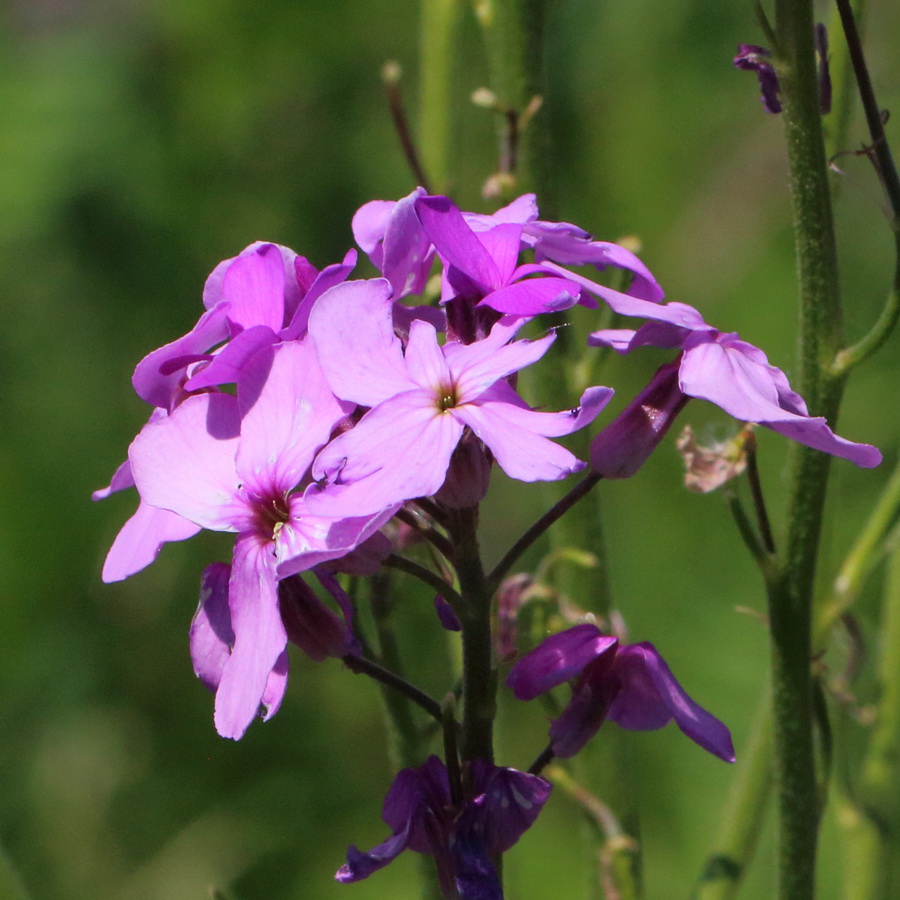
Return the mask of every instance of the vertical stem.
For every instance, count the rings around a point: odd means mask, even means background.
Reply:
[[[830,457],[797,444],[791,450],[787,539],[777,572],[768,584],[773,680],[773,714],[780,821],[780,900],[813,900],[819,810],[812,725],[811,630],[813,586]],[[800,387],[812,414],[835,420],[844,380],[829,375],[826,368],[841,345],[841,314],[836,253],[816,75],[811,0],[776,0],[776,62],[784,108],[783,117],[789,161],[800,300]]]
[[[420,35],[421,95],[419,143],[424,171],[429,175],[434,189],[440,192],[445,190],[450,180],[450,162],[452,151],[453,118],[452,87],[454,83],[454,63],[457,55],[456,46],[463,0],[422,0]]]
[[[477,508],[452,510],[449,530],[456,552],[454,561],[463,602],[459,617],[462,627],[463,663],[463,729],[460,753],[463,762],[480,758],[493,762],[493,723],[496,713],[497,674],[493,664],[493,649],[491,631],[491,592],[482,565],[477,538]]]
[[[493,91],[501,105],[522,113],[534,96],[542,93],[543,28],[545,0],[473,0],[475,11],[485,38]],[[516,191],[533,190],[538,179],[536,170],[541,161],[535,145],[538,131],[533,124],[520,136]],[[500,121],[501,137],[507,126],[505,121]]]
[[[876,723],[870,738],[857,791],[855,828],[849,828],[845,854],[847,869],[844,880],[855,887],[846,895],[853,900],[886,900],[897,895],[900,871],[895,862],[900,852],[900,763],[897,756],[900,743],[900,547],[895,547],[889,558],[882,617],[878,634],[881,642],[879,669],[880,696],[878,702]]]

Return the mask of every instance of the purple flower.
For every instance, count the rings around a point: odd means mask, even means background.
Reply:
[[[319,563],[345,555],[371,535],[395,510],[384,510],[375,515],[342,520],[310,514],[296,489],[307,476],[312,457],[347,411],[327,387],[309,343],[293,342],[262,349],[243,367],[236,394],[204,393],[188,397],[169,415],[146,424],[128,451],[131,468],[142,502],[169,511],[204,529],[237,533],[228,587],[228,602],[234,641],[217,687],[215,719],[220,735],[238,739],[245,731],[265,695],[267,682],[286,646],[287,635],[278,606],[278,580]]]
[[[388,839],[368,852],[363,852],[350,845],[346,864],[339,869],[335,877],[341,883],[351,883],[365,878],[387,865],[406,849],[434,856],[443,895],[461,900],[503,900],[497,873],[491,858],[507,851],[535,821],[550,793],[551,784],[541,777],[495,766],[483,760],[474,760],[464,782],[469,786],[466,795],[461,801],[454,801],[446,768],[440,759],[432,755],[422,767],[405,769],[398,773],[384,801],[382,817],[393,833]]]
[[[782,108],[779,96],[779,86],[777,74],[769,61],[771,57],[771,51],[760,46],[745,44],[739,44],[738,54],[733,61],[733,65],[741,70],[755,71],[758,77],[761,93],[761,101],[766,111],[775,114],[780,113]]]
[[[508,376],[541,358],[554,340],[553,333],[536,341],[511,341],[523,321],[499,320],[487,338],[470,344],[449,342],[440,347],[434,326],[419,319],[412,322],[406,348],[393,332],[391,286],[384,280],[346,282],[321,297],[311,316],[310,331],[325,377],[337,397],[371,408],[353,428],[334,439],[315,459],[313,477],[327,486],[311,486],[306,495],[308,509],[333,516],[370,513],[401,501],[435,494],[445,481],[451,458],[467,427],[488,447],[507,475],[522,481],[557,480],[583,468],[584,463],[547,438],[567,434],[591,422],[608,401],[613,391],[602,387],[589,388],[582,397],[580,407],[559,413],[537,412],[528,408],[506,380]]]
[[[683,303],[649,304],[604,288],[603,296],[627,315],[638,315],[650,320],[637,331],[621,329],[593,332],[588,341],[593,346],[611,346],[622,354],[645,345],[682,350],[674,365],[660,369],[647,389],[611,424],[597,435],[592,446],[592,465],[598,473],[612,477],[625,477],[637,471],[682,406],[682,395],[711,401],[740,421],[758,423],[798,442],[865,467],[875,467],[882,461],[880,452],[870,445],[853,443],[834,434],[823,417],[811,417],[803,399],[792,390],[783,371],[769,364],[764,351],[740,339],[736,333],[724,333],[705,323],[697,310]],[[619,470],[617,460],[625,460],[625,467]]]
[[[360,654],[360,649],[351,628],[353,613],[351,601],[331,574],[317,569],[316,574],[324,587],[336,599],[342,614],[341,618],[324,604],[298,574],[279,581],[278,586],[278,608],[287,637],[314,661]],[[217,693],[236,642],[229,599],[232,566],[222,563],[214,563],[205,569],[201,582],[200,603],[190,628],[190,651],[195,674],[210,691]],[[287,650],[283,649],[276,659],[268,675],[259,703],[260,713],[265,721],[278,712],[286,687],[289,664]]]
[[[577,753],[608,718],[628,730],[655,730],[674,720],[683,733],[712,754],[728,762],[734,762],[734,751],[728,729],[717,719],[694,702],[683,690],[660,655],[649,642],[622,646],[616,638],[602,635],[596,625],[585,623],[551,636],[515,664],[508,675],[507,683],[518,699],[530,700],[558,685],[577,677],[568,706],[550,728],[551,748],[556,757],[567,758]]]
[[[280,245],[258,242],[246,248],[239,256],[219,263],[207,280],[203,296],[206,312],[188,334],[152,352],[137,365],[132,383],[139,396],[151,405],[170,410],[188,393],[227,383],[235,383],[245,362],[264,346],[272,346],[278,341],[298,339],[305,334],[310,309],[320,295],[331,286],[346,279],[355,264],[356,254],[351,250],[342,262],[318,272],[302,257]]]

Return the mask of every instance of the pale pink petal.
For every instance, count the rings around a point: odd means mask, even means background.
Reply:
[[[450,370],[438,344],[436,332],[431,325],[420,320],[411,322],[405,358],[410,378],[420,387],[436,392],[451,385],[452,378]]]

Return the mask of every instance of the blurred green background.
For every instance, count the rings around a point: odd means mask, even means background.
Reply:
[[[186,642],[202,566],[229,553],[223,535],[168,546],[154,566],[120,585],[100,584],[102,557],[135,502],[132,494],[92,505],[90,490],[106,484],[148,411],[129,388],[132,367],[146,352],[187,331],[199,314],[202,282],[216,263],[258,238],[287,244],[320,266],[336,261],[352,243],[350,216],[367,199],[400,197],[415,186],[398,149],[378,77],[384,60],[398,59],[415,124],[419,7],[413,0],[308,0],[259,4],[243,0],[7,0],[0,35],[0,411],[0,841],[35,898],[170,900],[207,897],[212,884],[238,899],[415,897],[415,860],[403,858],[365,883],[342,887],[331,880],[349,842],[369,847],[387,835],[378,813],[391,778],[377,690],[333,661],[318,666],[296,655],[286,702],[272,722],[254,724],[239,744],[219,739],[212,725],[212,699],[192,675]],[[556,0],[548,5],[546,121],[553,138],[546,206],[608,240],[638,234],[645,259],[671,298],[690,302],[724,330],[738,330],[791,375],[795,330],[791,231],[780,121],[761,110],[755,78],[730,67],[738,42],[761,41],[750,2]],[[731,726],[740,752],[767,669],[765,627],[735,607],[763,610],[761,586],[719,496],[691,496],[680,487],[679,462],[669,441],[634,481],[603,486],[614,598],[636,640],[653,640],[689,691]],[[628,738],[641,799],[648,899],[687,898],[715,832],[732,771],[670,728]],[[858,338],[876,317],[891,274],[890,238],[878,184],[864,159],[843,157],[838,217],[849,336]],[[509,857],[506,895],[513,900],[586,897],[590,863],[576,813],[560,794]],[[494,121],[466,98],[488,79],[481,38],[467,8],[453,86],[458,100],[451,190],[463,208],[489,210],[479,188],[495,165]],[[851,382],[842,414],[842,434],[879,445],[891,464],[897,449],[897,336]],[[887,475],[836,463],[823,570],[833,569]],[[501,485],[500,477],[482,524],[485,554],[495,560],[547,499],[539,487]],[[868,49],[879,102],[890,109],[900,101],[900,8],[881,3],[873,8]],[[412,667],[436,693],[447,687],[433,672],[447,653],[427,596],[403,597],[405,652]],[[526,767],[546,736],[540,709],[502,706],[501,762]],[[612,362],[605,373],[621,407],[661,360],[651,354]],[[785,442],[762,434],[762,466],[777,520],[784,478]],[[822,899],[836,898],[839,860],[833,816],[823,833]],[[766,836],[745,897],[771,896],[773,837]],[[726,431],[725,416],[696,404],[683,419]],[[871,633],[877,590],[860,609],[864,631]],[[851,147],[866,137],[856,117]]]

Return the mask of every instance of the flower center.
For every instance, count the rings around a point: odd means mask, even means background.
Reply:
[[[253,508],[256,525],[260,533],[275,539],[282,526],[290,520],[290,505],[286,495],[280,493],[266,496],[258,496],[253,498]]]
[[[456,407],[458,403],[458,396],[456,386],[452,384],[450,385],[442,385],[438,388],[437,395],[437,406],[440,411],[443,412]]]

